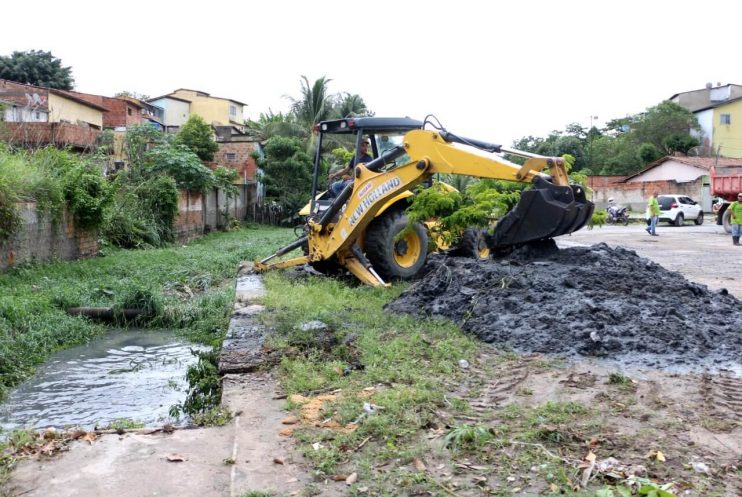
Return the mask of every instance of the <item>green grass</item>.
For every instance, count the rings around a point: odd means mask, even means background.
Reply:
[[[177,329],[193,341],[218,346],[223,338],[233,300],[234,282],[239,262],[264,256],[294,237],[290,230],[262,227],[208,235],[190,243],[186,247],[176,246],[161,249],[135,250],[106,249],[104,256],[72,262],[59,262],[21,266],[0,275],[0,399],[11,388],[26,378],[55,351],[83,343],[101,334],[106,327],[83,318],[66,315],[65,308],[83,306],[123,308],[135,302],[146,305],[152,313],[139,326]],[[182,291],[187,286],[192,296]]]
[[[349,458],[348,448],[357,446],[367,439],[359,464],[373,467],[395,459],[405,459],[420,452],[419,431],[438,420],[436,410],[452,408],[446,396],[450,383],[465,374],[458,365],[459,359],[476,357],[479,344],[448,322],[393,314],[382,308],[406,287],[397,283],[393,289],[371,288],[332,278],[311,276],[295,277],[286,273],[272,272],[265,275],[267,294],[263,301],[267,308],[261,319],[276,332],[267,345],[284,353],[280,368],[282,385],[288,394],[310,395],[319,391],[342,390],[336,402],[326,404],[321,416],[345,424],[361,419],[358,429],[350,433],[304,428],[297,431],[297,436],[303,443],[303,453],[312,463],[318,477],[334,474]],[[327,330],[308,337],[300,328],[302,324],[318,319],[327,325]],[[382,407],[371,414],[364,413],[364,401]],[[363,398],[363,388],[374,387],[373,396]],[[344,374],[343,370],[352,364],[360,366]],[[311,445],[320,440],[323,446],[317,450]],[[336,346],[324,346],[329,342]]]

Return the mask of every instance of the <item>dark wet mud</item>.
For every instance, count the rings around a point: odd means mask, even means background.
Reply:
[[[449,318],[485,342],[508,345],[516,351],[619,358],[628,363],[645,360],[646,354],[665,357],[668,364],[739,363],[742,359],[742,302],[723,291],[713,291],[628,250],[603,244],[558,250],[552,241],[539,247],[523,247],[504,259],[479,262],[469,259],[435,255],[430,257],[423,277],[386,307],[389,311]]]

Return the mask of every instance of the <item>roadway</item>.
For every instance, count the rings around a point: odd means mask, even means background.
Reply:
[[[690,221],[683,226],[677,227],[662,223],[658,224],[656,237],[651,236],[645,231],[646,225],[633,223],[626,226],[607,225],[589,230],[585,228],[570,235],[561,236],[556,239],[558,246],[563,248],[581,245],[591,245],[603,242],[612,247],[620,246],[633,250],[641,256],[651,259],[667,269],[679,272],[692,281],[704,284],[714,290],[725,288],[733,295],[742,301],[742,246],[733,246],[731,235],[726,233],[722,227],[710,222],[697,226]]]

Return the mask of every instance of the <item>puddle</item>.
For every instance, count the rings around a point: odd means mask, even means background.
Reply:
[[[88,344],[58,352],[27,381],[11,392],[7,401],[0,406],[0,426],[4,431],[19,428],[36,428],[76,426],[91,430],[95,425],[104,426],[115,420],[124,418],[148,425],[160,424],[169,417],[169,410],[172,405],[184,401],[188,385],[184,377],[188,366],[196,362],[197,358],[191,354],[190,349],[206,350],[203,346],[192,344],[168,331],[134,330],[112,330],[99,339]]]

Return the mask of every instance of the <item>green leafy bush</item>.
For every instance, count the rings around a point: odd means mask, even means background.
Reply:
[[[85,229],[96,229],[103,223],[105,206],[111,201],[108,184],[102,174],[91,165],[81,164],[70,169],[63,177],[64,196],[74,217],[76,225]]]
[[[210,125],[205,122],[203,118],[193,113],[184,125],[180,129],[175,139],[176,143],[184,145],[199,157],[202,161],[212,161],[214,156],[218,149],[218,145],[213,138],[214,133]]]
[[[19,213],[15,206],[17,199],[16,193],[11,187],[8,181],[0,175],[0,242],[9,239],[19,228],[22,221]]]
[[[16,233],[22,224],[19,213],[15,204],[19,202],[35,202],[37,215],[47,216],[54,222],[59,222],[66,204],[70,210],[79,226],[91,230],[99,226],[103,218],[103,210],[109,199],[109,195],[107,183],[101,172],[101,158],[97,156],[80,156],[67,151],[49,147],[31,152],[21,151],[15,153],[4,146],[0,146],[0,240],[7,240]]]
[[[102,228],[102,234],[105,240],[113,245],[125,248],[135,248],[158,247],[174,239],[173,226],[178,213],[179,193],[174,179],[168,176],[160,175],[145,178],[123,172],[116,180],[114,187],[116,191],[112,208],[107,210]]]
[[[162,173],[170,176],[176,180],[178,188],[185,190],[198,191],[203,192],[214,186],[215,179],[213,174],[192,151],[182,145],[165,144],[154,148],[145,157],[145,171],[150,175]]]

